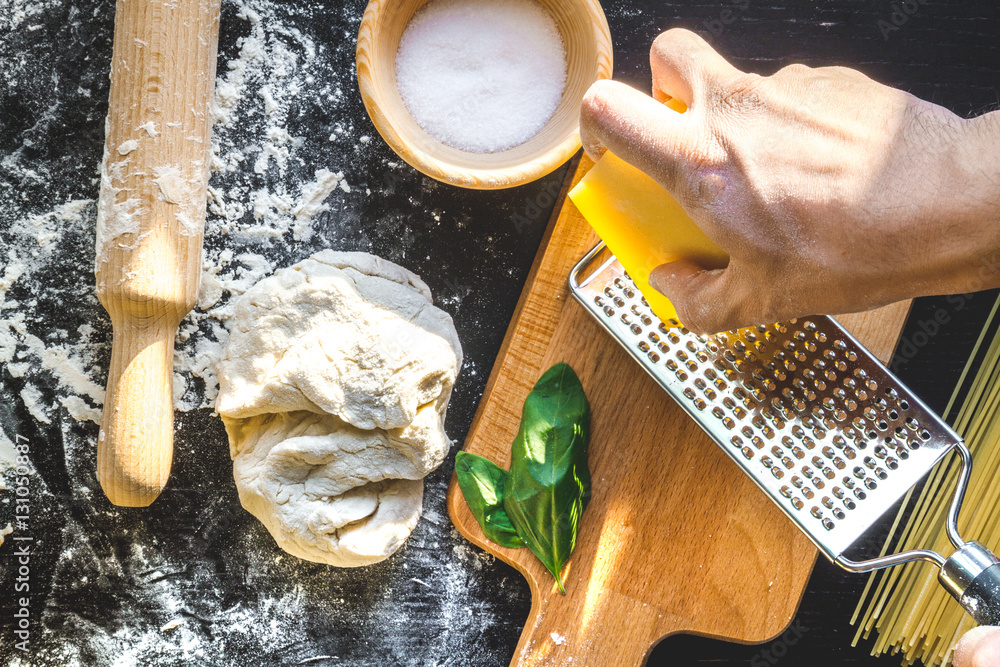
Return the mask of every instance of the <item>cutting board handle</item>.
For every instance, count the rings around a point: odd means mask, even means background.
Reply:
[[[654,624],[654,618],[645,618],[650,614],[638,614],[636,618],[622,617],[620,606],[598,599],[589,614],[569,615],[559,613],[552,609],[544,614],[545,605],[534,604],[511,662],[511,667],[587,666],[616,667],[642,667],[650,650],[648,637]],[[569,619],[583,623],[568,623]]]
[[[98,477],[104,491],[112,503],[122,506],[147,506],[157,497],[167,482],[170,473],[173,449],[173,417],[172,366],[176,323],[170,318],[158,317],[146,320],[132,318],[124,319],[115,324],[110,368],[98,445]]]

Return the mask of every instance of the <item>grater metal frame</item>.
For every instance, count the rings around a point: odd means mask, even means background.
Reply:
[[[892,375],[890,371],[833,318],[821,316],[703,336],[661,323],[615,257],[600,243],[575,265],[569,276],[570,291],[583,306],[709,436],[806,535],[829,560],[852,572],[865,572],[916,560],[928,560],[943,568],[949,561],[936,552],[919,549],[858,562],[843,555],[907,492],[951,452],[957,452],[962,463],[946,529],[957,549],[966,544],[959,534],[956,521],[971,471],[972,457],[958,434]]]

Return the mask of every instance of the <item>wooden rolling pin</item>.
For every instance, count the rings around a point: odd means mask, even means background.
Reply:
[[[196,302],[199,289],[211,141],[211,105],[214,91],[220,0],[117,0],[109,103],[97,225],[95,273],[98,297],[113,323],[113,348],[98,444],[98,478],[109,500],[119,506],[147,506],[157,497],[169,478],[173,448],[173,349],[177,326]]]

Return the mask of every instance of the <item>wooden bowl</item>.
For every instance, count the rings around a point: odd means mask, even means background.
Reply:
[[[506,150],[492,153],[472,153],[446,145],[423,130],[410,115],[397,88],[395,69],[396,56],[402,33],[416,11],[430,0],[371,0],[367,6],[359,31],[356,58],[359,87],[366,109],[380,135],[402,159],[426,175],[449,184],[476,189],[499,189],[527,183],[552,171],[569,159],[581,146],[579,134],[579,115],[582,96],[594,81],[610,77],[612,72],[612,46],[608,24],[598,0],[537,0],[552,16],[563,38],[567,60],[567,77],[562,99],[550,119],[536,135],[524,143]]]

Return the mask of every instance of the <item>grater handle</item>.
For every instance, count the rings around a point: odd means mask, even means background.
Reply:
[[[962,539],[958,526],[958,519],[971,475],[973,461],[970,451],[963,441],[959,441],[954,447],[960,458],[960,467],[955,489],[946,523],[946,532],[956,551],[947,559],[933,551],[918,549],[860,562],[852,561],[841,555],[834,562],[851,572],[867,572],[919,560],[934,562],[940,568],[938,578],[941,584],[980,625],[1000,626],[1000,559],[981,543],[973,541],[966,542]]]
[[[966,591],[965,595],[960,602],[963,606],[973,617],[979,625],[995,626],[1000,624],[1000,562],[992,566],[977,577]]]
[[[978,542],[973,541],[963,544],[945,563],[939,573],[939,581],[973,618],[980,625],[1000,625],[1000,560],[988,549]]]
[[[980,625],[1000,626],[1000,560],[987,547],[976,541],[965,542],[962,538],[958,526],[958,517],[971,476],[972,456],[964,442],[960,442],[956,448],[961,458],[961,466],[946,526],[949,539],[957,549],[941,566],[938,577],[941,584]]]

